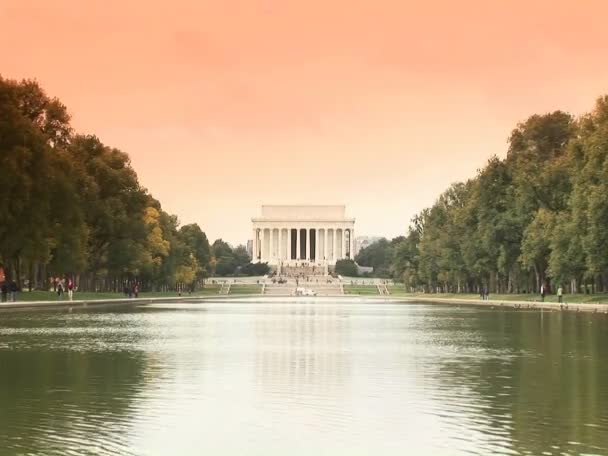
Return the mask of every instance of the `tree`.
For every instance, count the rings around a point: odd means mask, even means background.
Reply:
[[[241,270],[241,274],[249,276],[263,276],[269,273],[270,269],[267,263],[246,263]]]
[[[358,275],[356,263],[352,260],[348,259],[343,259],[341,260],[337,260],[335,266],[335,273],[344,276],[351,277],[355,277]]]
[[[58,99],[49,97],[35,80],[12,81],[0,78],[0,167],[3,179],[0,188],[0,262],[4,265],[9,277],[20,281],[25,277],[30,278],[30,285],[48,284],[48,275],[76,277],[80,289],[120,290],[124,282],[137,281],[148,287],[171,287],[205,277],[211,258],[207,237],[197,225],[187,225],[179,229],[177,218],[163,211],[160,203],[142,187],[126,153],[105,145],[96,136],[74,134],[67,109]]]
[[[11,81],[0,78],[0,166],[3,176],[3,184],[0,188],[0,210],[4,219],[0,226],[0,259],[7,264],[9,273],[20,283],[22,276],[21,266],[27,266],[31,274],[35,263],[48,263],[51,257],[51,248],[72,239],[77,245],[84,233],[79,224],[81,216],[78,196],[71,185],[69,172],[71,165],[67,157],[58,146],[65,143],[70,132],[69,117],[65,108],[55,99],[50,99],[35,81]],[[75,245],[71,260],[64,256],[64,261],[81,265],[82,250]]]
[[[223,276],[234,275],[237,265],[232,248],[229,244],[220,239],[218,239],[213,243],[212,248],[213,256],[215,260],[215,266],[214,275],[219,276]]]
[[[360,250],[355,259],[358,265],[369,267],[373,267],[373,274],[377,277],[390,277],[392,274],[391,266],[396,246],[405,239],[402,235],[389,241],[385,238],[381,238],[381,239]]]
[[[548,266],[548,261],[551,250],[551,237],[553,233],[555,225],[555,217],[553,213],[546,209],[540,209],[537,213],[535,217],[525,230],[521,250],[521,261],[524,267],[533,268],[536,274],[537,286],[537,290],[545,281]]]
[[[406,240],[396,246],[391,263],[391,272],[398,277],[402,277],[410,288],[450,291],[472,291],[486,285],[494,292],[529,290],[537,289],[543,281],[570,281],[572,291],[576,291],[580,282],[585,281],[604,290],[608,285],[608,261],[605,253],[608,249],[608,156],[608,97],[601,97],[592,113],[575,120],[571,115],[560,111],[531,117],[516,126],[510,136],[507,157],[503,160],[493,156],[475,178],[465,183],[454,184],[429,208],[423,210],[414,219]],[[361,256],[363,261],[372,262]]]
[[[211,253],[211,248],[206,235],[197,224],[189,224],[181,227],[179,231],[179,235],[181,239],[188,247],[197,261],[200,268],[200,271],[198,275],[200,279],[207,277],[210,269]]]

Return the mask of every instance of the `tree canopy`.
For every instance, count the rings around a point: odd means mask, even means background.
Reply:
[[[100,290],[119,290],[128,282],[137,282],[150,289],[198,283],[208,275],[211,262],[211,249],[205,233],[195,224],[180,227],[177,218],[163,211],[160,203],[141,185],[126,153],[104,144],[96,136],[76,134],[71,126],[67,108],[56,98],[50,98],[35,80],[14,81],[0,78],[0,194],[0,263],[7,272],[7,276],[36,288],[49,286],[49,277],[75,277],[81,289]]]
[[[440,291],[472,291],[486,285],[494,292],[534,292],[543,284],[547,287],[566,286],[573,292],[589,289],[604,291],[608,288],[608,97],[599,98],[592,112],[577,119],[561,111],[533,116],[516,126],[509,138],[509,145],[505,160],[493,156],[476,177],[466,182],[453,184],[432,205],[413,218],[408,234],[393,247],[389,273],[394,277],[401,279],[413,290]],[[356,259],[363,264],[380,265],[389,255],[386,241],[373,249],[362,251]]]
[[[375,242],[360,250],[355,259],[356,263],[362,266],[373,267],[374,276],[379,277],[391,277],[392,264],[394,256],[394,250],[405,238],[401,236],[395,238],[390,241],[385,238],[382,238]]]
[[[251,258],[245,246],[241,245],[234,248],[220,238],[213,243],[212,248],[214,261],[213,265],[214,269],[214,274],[218,276],[230,276],[247,275],[249,276],[264,275],[269,272],[269,266],[265,263],[251,263]]]
[[[335,273],[343,276],[354,277],[358,275],[357,267],[354,261],[350,259],[342,259],[336,261],[335,269]]]

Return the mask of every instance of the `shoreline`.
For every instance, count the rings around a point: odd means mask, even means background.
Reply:
[[[460,298],[406,297],[396,298],[410,302],[433,303],[440,304],[463,305],[468,305],[489,307],[508,308],[528,310],[571,311],[576,312],[586,312],[608,314],[608,304],[584,303],[565,303],[547,302],[504,300],[487,300]]]
[[[73,310],[119,307],[135,307],[161,303],[193,303],[266,301],[272,302],[288,300],[294,302],[301,301],[321,303],[328,300],[333,300],[357,302],[412,303],[478,306],[496,308],[509,308],[513,309],[582,312],[608,314],[608,304],[566,303],[495,300],[482,301],[477,299],[457,298],[392,296],[356,295],[336,295],[312,297],[308,296],[297,297],[284,295],[241,294],[243,295],[224,295],[136,298],[119,298],[64,301],[28,301],[0,303],[0,313],[26,311]]]

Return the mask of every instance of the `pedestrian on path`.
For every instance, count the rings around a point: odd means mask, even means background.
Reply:
[[[12,302],[16,302],[17,296],[18,286],[15,280],[11,281],[9,290],[11,294],[11,300]]]
[[[73,294],[74,284],[72,279],[70,278],[68,281],[67,285],[68,293],[69,300],[72,301],[73,299]]]
[[[563,297],[563,290],[561,284],[558,288],[557,292],[558,300],[559,303],[562,303]]]
[[[8,292],[9,288],[7,283],[3,281],[0,287],[1,293],[1,302],[7,302],[8,296]]]
[[[546,291],[545,288],[544,284],[541,284],[540,290],[541,298],[541,302],[544,302],[545,296]]]

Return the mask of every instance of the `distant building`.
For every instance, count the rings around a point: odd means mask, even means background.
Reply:
[[[346,215],[346,209],[344,205],[263,205],[261,209],[261,216],[252,218],[254,240],[253,245],[253,262],[266,262],[271,265],[297,266],[304,263],[311,266],[334,266],[339,259],[353,258],[354,248],[354,229],[355,219]]]

